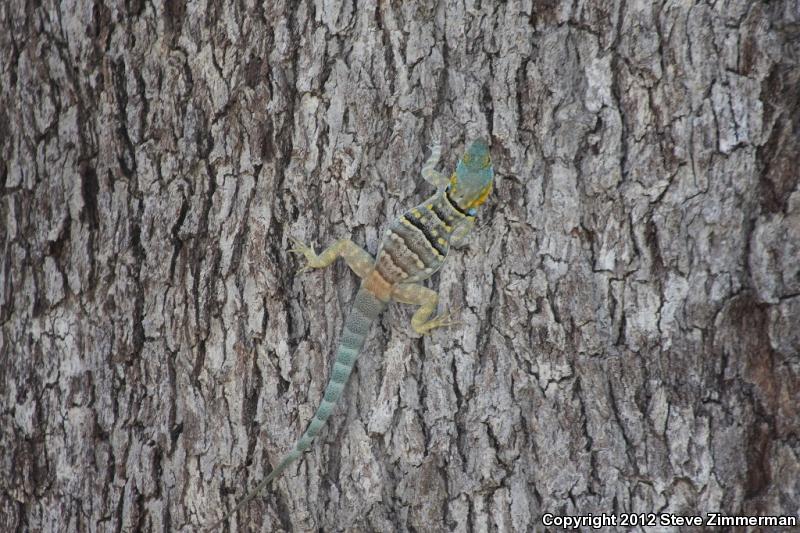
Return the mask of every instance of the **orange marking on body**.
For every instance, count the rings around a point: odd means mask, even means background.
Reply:
[[[364,286],[368,291],[381,300],[387,302],[391,299],[392,285],[384,279],[376,268],[364,281]]]
[[[493,182],[490,182],[481,192],[477,199],[470,203],[468,207],[471,208],[477,207],[481,205],[485,202],[492,190]]]

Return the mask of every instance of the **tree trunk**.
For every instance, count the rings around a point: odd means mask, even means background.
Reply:
[[[358,279],[343,265],[299,275],[289,236],[321,247],[348,236],[374,254],[387,221],[433,192],[419,175],[431,143],[443,143],[442,171],[449,173],[468,139],[489,135],[498,180],[467,248],[455,251],[432,284],[441,290],[440,310],[459,308],[460,325],[421,338],[409,329],[410,308],[393,304],[373,329],[340,405],[308,454],[225,525],[233,531],[534,531],[546,516],[633,513],[800,515],[800,7],[796,1],[668,3],[451,2],[428,8],[397,2],[116,2],[8,0],[0,4],[0,504],[2,531],[195,531],[219,519],[282,458],[305,428],[319,402]]]

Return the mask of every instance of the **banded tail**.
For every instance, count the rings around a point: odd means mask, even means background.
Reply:
[[[254,498],[304,452],[309,449],[313,440],[327,421],[342,393],[364,343],[371,325],[387,305],[362,286],[356,295],[354,303],[345,323],[332,371],[321,402],[306,430],[292,449],[264,480],[259,483],[253,490],[228,513],[211,527],[217,530],[221,524],[232,516],[243,506]]]

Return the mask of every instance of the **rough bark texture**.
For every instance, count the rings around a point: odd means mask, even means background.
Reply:
[[[430,7],[384,2],[119,2],[6,0],[0,4],[0,525],[2,531],[190,531],[215,520],[268,472],[299,436],[316,408],[357,279],[342,265],[298,277],[299,260],[287,253],[289,235],[323,246],[348,235],[374,253],[385,222],[431,192],[418,173],[431,142],[442,141],[448,169],[469,137],[490,133],[498,182],[468,249],[455,252],[437,279],[444,307],[460,307],[462,325],[422,339],[409,332],[410,309],[393,305],[373,331],[341,404],[311,453],[227,525],[236,531],[532,531],[544,514],[654,512],[800,515],[800,65],[800,4],[796,1],[664,2],[447,2]]]

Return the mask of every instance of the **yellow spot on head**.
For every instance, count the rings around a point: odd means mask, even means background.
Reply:
[[[438,238],[437,240],[440,245],[445,245],[446,243],[446,241],[442,238]]]
[[[421,218],[421,213],[417,208],[413,208],[411,211],[412,215],[416,218]]]

